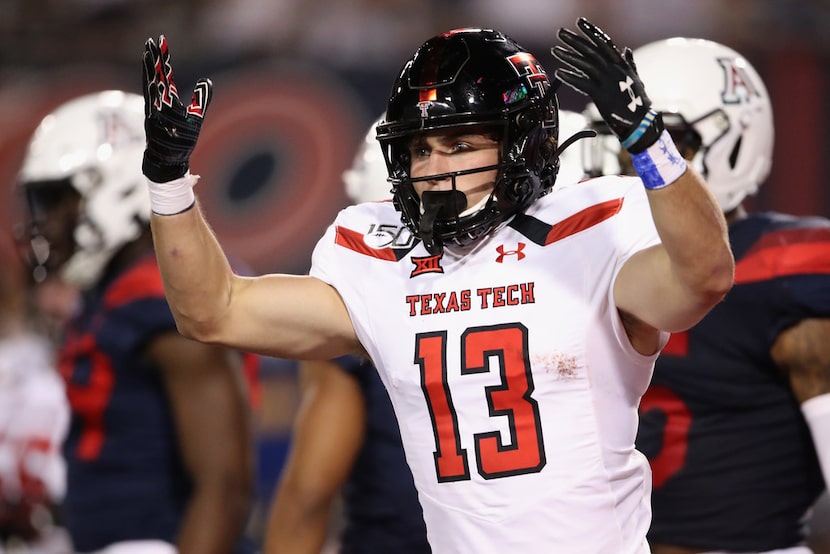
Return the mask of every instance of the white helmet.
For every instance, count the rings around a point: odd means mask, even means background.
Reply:
[[[71,284],[85,288],[95,283],[110,260],[121,247],[139,237],[150,218],[149,196],[141,168],[145,144],[143,98],[135,94],[112,90],[82,96],[63,104],[42,120],[30,141],[19,179],[27,193],[46,183],[54,184],[64,182],[81,195],[80,213],[74,231],[75,251],[61,269],[61,277]]]
[[[388,171],[381,147],[376,138],[376,126],[384,121],[383,115],[371,124],[354,159],[353,166],[342,173],[348,197],[355,203],[378,201],[392,198],[392,186],[388,179]]]
[[[678,37],[650,43],[633,51],[636,68],[655,109],[663,113],[664,121],[676,142],[681,142],[675,131],[689,131],[697,137],[688,137],[699,142],[699,149],[691,163],[700,171],[724,212],[730,211],[738,206],[746,196],[754,194],[770,173],[774,136],[772,108],[765,85],[756,71],[743,56],[728,47],[708,40]]]

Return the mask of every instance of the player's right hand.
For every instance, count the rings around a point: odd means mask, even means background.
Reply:
[[[151,37],[145,43],[143,58],[143,89],[145,104],[145,124],[146,144],[142,167],[144,175],[153,182],[164,183],[182,177],[189,170],[189,158],[196,144],[208,106],[212,97],[212,82],[208,79],[200,79],[195,85],[190,104],[185,107],[180,100],[174,80],[167,40],[162,34],[157,45]]]

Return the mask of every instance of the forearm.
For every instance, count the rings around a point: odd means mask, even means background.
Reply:
[[[179,554],[226,554],[233,551],[233,547],[243,535],[252,496],[241,487],[217,484],[213,487],[197,487],[189,503],[178,533],[177,546]]]
[[[265,539],[263,554],[318,554],[322,549],[326,539],[330,515],[331,503],[330,498],[323,501],[310,503],[303,500],[305,495],[292,493],[291,486],[281,486],[281,492],[274,505],[269,517],[268,529]]]
[[[679,156],[670,154],[674,146],[664,137],[662,145],[656,144],[640,154],[638,171],[645,186],[653,221],[661,240],[659,245],[638,252],[623,266],[615,284],[615,298],[618,308],[657,329],[673,332],[687,329],[698,322],[731,288],[734,272],[734,263],[728,241],[728,235],[723,214],[695,171],[678,162]],[[659,166],[670,159],[671,167]],[[650,167],[658,166],[658,171],[650,172]]]
[[[192,208],[176,215],[152,215],[151,224],[156,253],[165,289],[165,293],[181,333],[186,336],[202,340],[209,340],[215,330],[217,322],[222,319],[229,305],[234,275],[224,253],[196,203]]]
[[[734,261],[729,245],[727,226],[722,212],[700,177],[691,167],[673,183],[660,189],[647,191],[654,222],[671,266],[671,273],[693,296],[699,296],[707,303],[710,299],[719,300],[729,289],[733,281]]]
[[[293,432],[294,441],[275,496],[265,540],[265,554],[318,554],[326,539],[333,502],[350,474],[363,443],[367,417],[364,396],[357,378],[330,361],[303,362],[300,367],[303,400],[298,411]]]

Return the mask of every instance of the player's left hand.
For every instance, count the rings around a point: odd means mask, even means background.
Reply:
[[[152,38],[146,40],[143,58],[143,88],[145,103],[145,123],[146,145],[142,167],[144,175],[154,182],[163,183],[182,177],[189,170],[189,158],[196,144],[208,106],[212,97],[212,82],[208,79],[200,79],[195,85],[190,104],[185,107],[180,100],[174,80],[167,40],[162,34],[157,45]]]
[[[564,45],[555,45],[551,50],[553,55],[573,69],[556,69],[555,74],[556,78],[591,98],[605,121],[627,150],[633,153],[641,152],[657,140],[663,129],[662,118],[651,109],[651,102],[645,92],[643,84],[637,73],[631,50],[626,47],[622,54],[607,34],[585,18],[578,18],[577,25],[584,37],[566,28],[559,29],[558,36]]]

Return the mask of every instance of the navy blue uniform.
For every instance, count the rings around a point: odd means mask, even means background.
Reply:
[[[336,359],[341,367],[358,379],[366,402],[367,414],[367,428],[364,442],[344,488],[344,501],[347,520],[342,539],[342,554],[363,554],[382,553],[411,554],[430,553],[422,512],[410,470],[405,459],[396,417],[387,393],[375,369],[370,363],[351,356]]]
[[[65,504],[66,524],[77,551],[90,552],[119,541],[160,539],[174,544],[192,486],[179,456],[175,427],[160,371],[142,354],[145,347],[158,334],[176,332],[175,322],[165,299],[161,280],[155,259],[151,254],[116,275],[108,275],[98,286],[84,294],[81,311],[70,320],[60,355],[60,370],[65,380],[72,411],[71,426],[63,448],[68,470]],[[237,552],[254,552],[248,545],[241,545]]]
[[[641,404],[641,421],[636,445],[650,459],[654,477],[653,522],[649,536],[651,542],[730,551],[761,551],[798,545],[805,539],[801,519],[825,487],[810,434],[786,377],[771,359],[770,350],[779,332],[805,318],[830,317],[830,222],[821,218],[800,218],[772,213],[754,214],[730,225],[729,235],[736,262],[736,283],[725,299],[691,330],[673,336],[656,363],[653,381]]]

